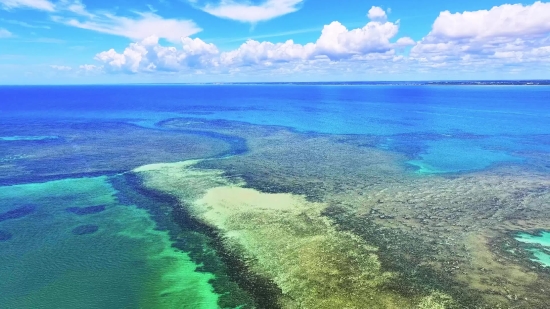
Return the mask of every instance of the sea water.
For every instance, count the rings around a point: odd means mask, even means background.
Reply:
[[[422,175],[480,171],[501,164],[528,164],[550,153],[550,87],[495,86],[308,86],[290,85],[162,86],[151,86],[0,87],[0,121],[7,120],[23,125],[33,121],[71,122],[101,120],[121,121],[155,129],[159,121],[175,117],[241,121],[261,125],[283,126],[306,134],[310,132],[328,134],[360,134],[374,137],[376,147],[405,154],[404,164],[409,165],[412,172]],[[194,264],[186,253],[173,249],[168,232],[158,230],[148,211],[116,199],[117,193],[106,176],[31,183],[0,187],[0,300],[7,308],[160,308],[183,304],[185,308],[216,308],[218,298],[209,282],[214,275],[196,270],[199,265]],[[36,135],[19,136],[4,126],[0,136],[2,148],[18,142],[42,142],[56,137]],[[550,266],[548,254],[534,247],[533,252],[538,261]],[[521,237],[540,243],[547,233],[540,237]]]
[[[173,248],[167,231],[159,231],[147,211],[132,205],[121,204],[116,196],[117,192],[111,185],[108,177],[97,177],[58,180],[47,182],[0,187],[0,235],[6,235],[0,242],[0,302],[1,308],[217,308],[217,297],[209,283],[212,274],[196,271],[197,265],[192,262],[187,254]]]
[[[516,240],[524,243],[531,244],[537,244],[546,248],[550,249],[550,232],[543,231],[536,235],[529,234],[525,233],[520,233],[516,235]],[[531,251],[535,258],[533,260],[547,267],[550,267],[550,255],[548,251],[545,251],[538,248],[530,248],[529,251]]]
[[[322,85],[152,85],[147,86],[83,86],[61,87],[0,87],[0,95],[7,104],[0,105],[0,118],[83,119],[110,119],[129,122],[152,128],[156,122],[166,118],[179,117],[241,121],[255,124],[284,126],[298,131],[334,134],[364,134],[378,137],[380,148],[406,153],[408,160],[402,163],[412,165],[419,174],[477,171],[498,164],[518,164],[539,153],[550,153],[550,103],[550,86],[392,86],[366,85],[362,86]]]

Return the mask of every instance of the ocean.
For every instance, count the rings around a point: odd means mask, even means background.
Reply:
[[[392,158],[384,167],[389,179],[402,179],[441,191],[442,181],[465,181],[474,177],[501,177],[495,183],[501,184],[516,176],[523,181],[533,180],[528,200],[500,195],[494,205],[514,204],[515,210],[545,203],[548,191],[542,179],[550,178],[550,86],[333,85],[131,85],[107,86],[0,86],[0,202],[0,308],[258,308],[266,294],[250,288],[255,279],[238,278],[253,273],[263,278],[271,278],[266,286],[278,286],[283,296],[286,291],[280,279],[258,266],[249,266],[245,243],[235,251],[223,240],[226,223],[215,224],[192,212],[180,214],[173,204],[181,206],[199,191],[181,197],[175,193],[163,194],[163,189],[145,190],[132,171],[147,164],[172,163],[188,160],[235,160],[260,153],[272,134],[288,134],[304,145],[315,139],[327,139],[330,146],[354,139],[357,151],[368,151],[370,157]],[[539,231],[550,225],[546,217],[522,217],[516,212],[501,219],[515,225],[506,231],[525,257],[514,261],[520,267],[539,267],[543,275],[550,257],[544,246],[530,247]],[[475,208],[488,201],[475,200],[476,192],[455,190],[450,183],[446,192],[470,199],[470,207]],[[381,206],[376,206],[374,219],[386,224],[388,217],[399,216],[387,209],[384,215],[379,214]],[[416,289],[408,297],[391,290],[405,300],[427,295],[426,289]],[[438,204],[430,203],[426,194],[425,204],[432,208],[453,204],[452,197]],[[275,145],[282,156],[286,150],[285,139],[276,137]],[[246,169],[234,173],[254,188]],[[288,155],[297,174],[305,163]],[[431,219],[424,216],[417,223],[403,226],[413,230]],[[385,173],[381,172],[377,189],[383,191]],[[250,164],[251,174],[256,175],[259,168]],[[378,246],[384,254],[384,246],[376,242],[369,245]],[[265,170],[263,178],[268,182],[270,173]],[[319,175],[318,183],[331,177]],[[383,198],[375,197],[379,204],[383,204]],[[397,271],[388,264],[387,271]],[[360,160],[351,163],[362,165]]]

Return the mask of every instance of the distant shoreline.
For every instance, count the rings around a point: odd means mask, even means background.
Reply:
[[[8,84],[0,85],[0,87],[42,87],[53,86],[57,87],[64,86],[198,86],[203,85],[207,86],[214,85],[293,85],[316,86],[550,86],[550,80],[466,80],[462,81],[458,80],[454,81],[449,80],[447,81],[362,81],[318,82],[216,82],[194,83],[142,83],[98,84],[50,84],[28,84],[30,85],[16,84],[10,85]]]

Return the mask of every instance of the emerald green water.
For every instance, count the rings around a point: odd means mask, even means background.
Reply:
[[[187,254],[171,247],[170,237],[166,231],[155,230],[155,223],[146,211],[133,205],[122,205],[116,198],[117,191],[110,185],[108,177],[69,179],[40,183],[0,187],[0,214],[30,204],[35,205],[35,211],[22,217],[0,221],[0,230],[12,235],[11,239],[0,241],[0,302],[2,308],[186,308],[217,308],[218,295],[214,293],[209,281],[213,274],[196,271],[197,265],[192,262]],[[66,207],[84,207],[105,205],[105,211],[84,215],[79,215],[66,211]],[[72,230],[83,225],[96,225],[99,229],[94,233],[78,235]]]
[[[550,232],[542,232],[538,235],[533,235],[525,233],[521,233],[517,234],[516,239],[521,242],[531,244],[537,244],[550,249]],[[535,257],[533,260],[547,267],[550,267],[550,254],[538,248],[532,248],[528,250],[531,251]]]

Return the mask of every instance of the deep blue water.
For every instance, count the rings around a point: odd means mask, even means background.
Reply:
[[[408,156],[408,163],[422,173],[462,172],[483,169],[495,164],[524,163],[550,151],[550,87],[508,86],[388,86],[256,85],[206,85],[202,86],[151,85],[145,86],[0,87],[0,117],[60,119],[64,118],[111,119],[123,120],[150,127],[160,120],[180,116],[213,119],[237,120],[258,124],[286,126],[299,131],[341,134],[367,134],[379,137],[377,147],[404,153]]]

